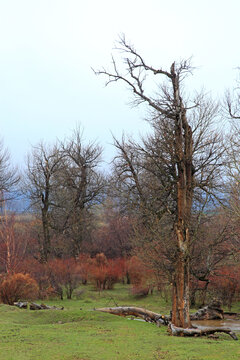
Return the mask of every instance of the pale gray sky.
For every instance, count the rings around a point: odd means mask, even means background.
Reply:
[[[115,85],[105,88],[104,79],[93,74],[91,67],[97,68],[110,65],[112,49],[119,34],[123,32],[148,62],[157,67],[169,67],[173,61],[193,56],[193,65],[198,67],[191,81],[191,86],[202,87],[216,95],[222,95],[226,87],[233,87],[236,76],[236,67],[240,65],[240,50],[239,43],[240,27],[239,22],[240,0],[167,0],[123,0],[119,1],[109,0],[0,0],[0,134],[16,162],[21,163],[31,144],[36,144],[39,140],[51,141],[68,136],[77,123],[83,126],[86,139],[97,139],[106,150],[105,157],[109,161],[113,149],[105,144],[112,142],[110,130],[119,137],[123,130],[134,135],[145,131],[144,113],[143,109],[131,109],[128,104],[130,94],[123,86]]]

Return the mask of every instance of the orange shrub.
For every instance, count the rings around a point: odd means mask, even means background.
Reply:
[[[125,276],[126,270],[124,265],[125,265],[122,259],[117,259],[113,260],[109,260],[108,263],[106,278],[106,288],[109,289],[113,289],[114,284],[116,283]]]
[[[89,275],[92,261],[89,256],[90,255],[80,254],[77,260],[76,272],[79,274],[79,277],[83,285],[86,285],[89,279]]]
[[[124,266],[124,262],[119,259],[112,260],[108,260],[104,254],[102,253],[96,255],[96,257],[92,260],[92,264],[90,268],[91,276],[96,285],[97,290],[113,289],[114,284],[118,282],[124,275],[125,268]]]
[[[67,296],[67,299],[71,299],[74,289],[76,289],[80,281],[80,277],[77,271],[77,264],[74,258],[70,258],[66,259],[56,259],[49,261],[48,265],[49,273],[49,278],[53,288],[54,288],[59,295],[63,298],[63,294],[61,291],[62,288],[64,288]]]
[[[92,260],[92,264],[90,269],[91,275],[92,278],[96,285],[96,288],[99,290],[104,290],[106,286],[107,265],[107,260],[106,256],[102,253],[98,254],[97,254],[95,258]]]
[[[7,276],[2,282],[0,289],[0,297],[2,302],[6,304],[13,305],[13,303],[19,300],[32,300],[38,297],[38,286],[35,280],[31,278],[29,274],[16,273],[16,274]]]

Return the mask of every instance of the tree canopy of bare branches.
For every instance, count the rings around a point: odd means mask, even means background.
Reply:
[[[0,140],[0,191],[2,195],[1,197],[1,201],[4,201],[10,199],[14,196],[14,190],[15,192],[20,179],[17,168],[16,168],[11,164],[11,160],[10,155],[7,149],[4,147],[3,140]]]
[[[36,210],[37,214],[41,213],[42,233],[39,237],[41,258],[43,262],[46,262],[52,250],[51,245],[51,239],[53,236],[58,239],[63,238],[66,246],[75,257],[79,253],[81,244],[84,236],[84,230],[86,236],[90,213],[90,209],[99,201],[103,191],[105,181],[98,167],[100,162],[101,148],[93,142],[86,145],[83,144],[80,130],[76,129],[71,138],[63,142],[58,141],[54,146],[48,146],[45,144],[41,143],[34,147],[28,158],[27,173],[24,183],[25,192],[30,200],[31,208]]]

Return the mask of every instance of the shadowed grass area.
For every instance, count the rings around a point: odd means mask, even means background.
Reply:
[[[93,311],[94,308],[103,306],[130,305],[142,306],[157,312],[169,313],[170,305],[165,303],[156,293],[145,298],[135,298],[129,294],[127,286],[118,285],[115,290],[100,293],[93,291],[89,286],[79,300],[66,300],[62,301],[56,300],[46,301],[47,304],[65,306],[64,310],[53,310],[31,311],[5,305],[0,305],[0,360],[42,360],[64,359],[81,360],[112,360],[116,359],[147,360],[174,359],[193,360],[240,359],[240,342],[234,341],[227,335],[220,335],[219,339],[197,338],[180,338],[168,336],[166,327],[159,328],[154,325],[140,321],[135,321],[111,315]]]

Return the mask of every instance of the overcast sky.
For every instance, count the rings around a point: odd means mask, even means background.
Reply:
[[[104,78],[96,77],[91,69],[110,65],[112,50],[119,34],[124,33],[147,62],[157,67],[164,67],[168,69],[173,61],[193,56],[193,65],[197,67],[191,84],[199,89],[203,86],[215,96],[221,96],[227,87],[233,87],[237,73],[235,68],[240,65],[239,26],[240,0],[155,0],[117,0],[0,0],[0,135],[9,149],[15,162],[22,164],[31,144],[35,144],[41,140],[52,143],[57,137],[61,139],[70,134],[71,130],[78,124],[83,126],[86,141],[96,139],[105,149],[105,159],[110,160],[113,150],[108,144],[112,142],[111,131],[117,136],[121,136],[122,130],[133,135],[146,131],[147,127],[144,121],[144,109],[133,109],[129,107],[130,93],[122,86],[115,84],[109,87],[104,87]]]

